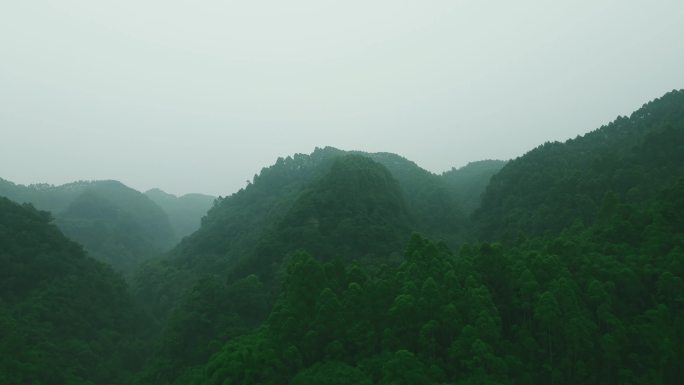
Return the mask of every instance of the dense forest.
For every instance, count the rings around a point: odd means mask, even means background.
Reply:
[[[0,197],[0,305],[0,384],[85,384],[128,383],[133,372],[138,371],[148,350],[141,342],[146,322],[143,314],[135,305],[121,276],[115,273],[112,268],[87,256],[81,246],[65,237],[52,222],[51,215],[28,204],[20,205]]]
[[[0,194],[24,205],[0,197],[0,384],[367,384],[675,384],[684,365],[684,152],[684,91],[672,91],[628,116],[566,142],[546,143],[511,161],[484,160],[437,175],[398,155],[322,148],[278,160],[255,176],[245,188],[224,198],[193,195],[179,198],[155,189],[141,194],[114,182],[78,183],[67,188],[41,185],[20,186],[0,180]],[[135,259],[136,265],[117,264],[118,258]],[[127,282],[104,261],[127,273]]]
[[[658,100],[648,103],[629,117],[620,117],[611,123],[585,135],[562,143],[546,143],[509,163],[493,177],[486,188],[481,207],[474,218],[478,237],[495,240],[516,238],[518,232],[537,235],[556,234],[577,221],[586,224],[595,223],[606,192],[612,192],[628,202],[641,203],[655,198],[663,188],[669,187],[684,176],[684,93],[679,91],[670,93]]]

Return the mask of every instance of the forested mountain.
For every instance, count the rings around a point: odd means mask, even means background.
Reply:
[[[682,222],[679,218],[683,194],[681,148],[680,91],[646,105],[640,112],[568,143],[545,145],[507,164],[496,161],[478,162],[436,177],[397,155],[353,153],[327,148],[285,159],[262,171],[247,188],[214,204],[199,231],[184,240],[170,255],[148,266],[139,277],[137,291],[163,321],[170,314],[154,361],[140,379],[140,383],[252,384],[313,383],[409,384],[470,383],[674,383],[684,335],[680,289],[684,289]],[[596,206],[589,221],[567,207],[568,184],[587,179],[595,182]],[[468,224],[464,211],[474,210],[488,180],[482,208],[475,215],[476,230],[470,236],[507,239],[506,246],[484,243],[450,251],[448,244],[461,239]],[[402,257],[396,252],[411,229],[448,241],[436,244],[415,235]],[[510,221],[522,213],[524,218],[535,217],[538,228]],[[541,216],[536,212],[544,205],[556,205],[545,209],[553,215]],[[587,167],[590,158],[604,167]],[[556,181],[576,178],[560,186]]]
[[[132,373],[138,370],[147,352],[138,342],[141,322],[140,314],[133,305],[122,278],[106,265],[86,256],[81,246],[67,239],[51,222],[50,214],[27,205],[20,205],[0,196],[0,384],[128,384]]]
[[[262,170],[246,188],[231,196],[218,201],[203,220],[203,227],[186,239],[167,256],[146,266],[136,280],[138,294],[160,319],[164,319],[179,301],[207,302],[203,295],[216,295],[204,290],[203,276],[228,276],[228,286],[252,274],[267,291],[266,303],[271,303],[278,292],[289,255],[298,250],[309,250],[322,260],[337,260],[341,265],[357,260],[365,264],[400,261],[404,246],[412,230],[419,230],[454,243],[466,222],[466,218],[448,186],[441,178],[420,168],[412,162],[393,154],[369,154],[325,148],[308,155],[299,155],[278,160],[275,165]],[[230,321],[205,308],[209,322],[217,330],[212,339],[222,335],[221,329],[233,329],[233,321],[242,319],[239,313]],[[181,318],[176,312],[191,305],[183,302],[170,317]],[[159,370],[177,369],[181,363],[168,365],[171,360],[166,360],[168,366]],[[189,335],[186,331],[176,330],[166,334]],[[198,363],[198,355],[183,364]],[[175,323],[174,328],[194,327],[187,323],[181,326]],[[194,293],[192,297],[184,296],[188,291]],[[222,282],[223,290],[231,290]],[[261,311],[261,319],[267,314]]]
[[[209,195],[193,193],[180,196],[179,197],[165,192],[159,189],[152,189],[145,192],[145,195],[149,198],[165,211],[168,216],[177,238],[180,239],[192,233],[198,229],[202,218],[212,206],[215,197]]]
[[[492,243],[465,247],[456,254],[417,235],[410,240],[402,265],[377,270],[351,264],[341,268],[331,263],[321,263],[307,254],[299,254],[290,262],[283,291],[262,329],[231,340],[204,366],[177,383],[214,384],[520,384],[677,384],[684,344],[684,223],[680,214],[684,208],[684,181],[660,193],[656,204],[641,206],[619,202],[603,213],[603,220],[590,227],[577,227],[556,238],[522,240],[507,248]]]
[[[14,184],[0,179],[0,195],[20,203],[33,203],[38,209],[51,211],[56,219],[56,223],[66,235],[83,244],[88,252],[95,258],[110,264],[117,270],[129,273],[143,260],[170,249],[177,240],[166,213],[145,195],[116,181],[76,182],[58,186],[44,184],[27,186]]]
[[[301,248],[328,249],[319,258],[349,257],[362,258],[374,254],[376,258],[388,258],[391,254],[400,255],[403,243],[411,230],[420,231],[455,246],[462,235],[467,219],[449,185],[440,177],[397,155],[385,153],[370,154],[359,152],[347,152],[328,147],[316,150],[310,155],[297,154],[293,157],[281,158],[273,165],[262,170],[247,187],[228,197],[218,200],[203,220],[201,228],[182,242],[166,257],[146,266],[138,278],[141,294],[164,315],[172,302],[200,276],[215,273],[229,274],[236,279],[257,271],[270,276],[277,273],[279,262],[285,255]],[[363,212],[373,207],[375,212]]]
[[[595,223],[606,194],[611,192],[630,202],[637,202],[653,199],[660,190],[684,176],[684,91],[673,91],[660,98],[648,103],[628,117],[620,117],[608,125],[582,136],[564,142],[546,143],[509,163],[493,177],[484,194],[481,208],[477,214],[475,224],[478,229],[478,235],[487,239],[512,239],[520,233],[531,234],[558,234],[561,230],[577,221],[587,224]]]
[[[262,170],[247,187],[228,197],[217,199],[202,221],[200,229],[183,240],[166,256],[145,265],[140,271],[136,280],[137,293],[158,317],[164,318],[179,299],[200,277],[213,274],[227,275],[230,269],[235,267],[239,261],[253,255],[259,242],[285,215],[304,187],[331,166],[333,157],[329,156],[327,151],[314,151],[311,156],[299,155],[285,159],[281,158],[272,166]]]
[[[318,148],[311,154],[280,158],[234,195],[214,200],[199,227],[170,251],[146,262],[133,276],[133,299],[140,301],[150,318],[138,316],[122,280],[59,233],[46,213],[0,199],[0,332],[0,383],[129,383],[141,385],[268,384],[419,384],[678,384],[684,347],[684,91],[673,91],[626,117],[565,143],[547,143],[512,161],[480,161],[436,176],[399,155]],[[140,218],[146,206],[134,213],[124,210],[121,199],[133,199],[133,193],[84,189],[75,194],[52,186],[25,187],[4,183],[0,190],[57,207],[57,224],[86,240],[115,232],[140,244]],[[153,190],[141,196],[154,207],[198,207],[172,196]],[[82,312],[87,316],[72,322],[80,328],[71,330],[69,320]],[[142,326],[156,331],[141,340]],[[174,227],[186,223],[180,210]],[[41,190],[58,189],[48,200]],[[126,244],[114,239],[109,248]]]
[[[386,168],[367,157],[356,155],[345,155],[336,159],[326,174],[306,187],[300,194],[283,218],[261,241],[253,260],[246,261],[239,267],[247,273],[259,272],[263,277],[270,274],[262,268],[279,262],[286,253],[300,249],[309,250],[328,260],[339,257],[347,261],[354,259],[374,260],[390,256],[394,253],[399,254],[412,226],[399,184]]]

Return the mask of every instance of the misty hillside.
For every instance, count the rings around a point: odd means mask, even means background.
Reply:
[[[83,244],[88,252],[95,258],[110,264],[117,270],[129,273],[142,261],[169,249],[178,241],[166,212],[145,195],[117,181],[74,182],[58,186],[43,184],[24,186],[0,179],[0,195],[20,203],[30,203],[39,209],[52,212],[58,226],[66,235]],[[202,216],[198,213],[197,221]]]
[[[447,180],[420,167],[415,163],[398,155],[389,153],[375,153],[365,154],[360,152],[358,153],[367,156],[386,167],[399,182],[406,199],[407,208],[415,222],[414,229],[446,242],[452,246],[456,246],[459,242],[463,241],[463,235],[467,222],[466,201],[459,199],[457,188],[467,188],[479,189],[469,180],[464,180],[459,183],[450,185]],[[484,189],[482,185],[480,192]]]
[[[359,152],[347,152],[330,147],[316,149],[312,154],[281,158],[273,165],[263,169],[246,188],[217,202],[204,219],[200,230],[185,239],[166,257],[147,265],[137,280],[150,306],[168,311],[169,301],[178,297],[180,291],[204,274],[229,274],[236,279],[257,270],[268,275],[275,274],[280,268],[278,261],[288,254],[299,249],[312,247],[325,252],[319,258],[350,257],[360,258],[372,254],[381,259],[387,258],[392,251],[399,255],[410,230],[420,231],[456,246],[463,233],[467,219],[450,187],[440,176],[430,173],[405,158],[389,153],[370,154]],[[354,156],[341,164],[337,160],[349,154],[373,161],[353,161]],[[382,175],[391,177],[385,184],[374,185],[387,178]],[[349,186],[356,186],[355,194],[350,194]],[[164,277],[174,276],[172,285]],[[374,212],[363,212],[374,207]]]
[[[215,197],[209,195],[193,193],[180,196],[176,196],[165,192],[159,189],[152,189],[145,192],[145,195],[149,198],[165,211],[168,216],[177,238],[180,239],[192,233],[198,229],[202,218],[212,206]]]
[[[506,164],[506,161],[498,160],[484,160],[467,163],[467,165],[459,168],[454,168],[442,174],[442,178],[452,187],[454,196],[461,204],[464,210],[469,214],[473,213],[481,204],[482,195],[490,181],[493,175],[497,174]]]
[[[620,117],[611,123],[587,134],[565,142],[546,143],[509,163],[492,178],[483,197],[482,207],[476,214],[476,225],[481,236],[487,239],[511,238],[517,236],[519,232],[526,234],[556,234],[576,221],[591,225],[597,218],[607,193],[614,193],[623,200],[636,203],[653,199],[659,191],[684,177],[684,91],[673,91],[660,98],[648,103],[628,117]]]

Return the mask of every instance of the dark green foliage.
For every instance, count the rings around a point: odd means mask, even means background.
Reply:
[[[332,148],[318,149],[309,156],[302,155],[280,160],[274,165],[265,169],[244,189],[228,198],[218,199],[203,221],[201,229],[185,239],[169,256],[147,264],[136,279],[136,293],[162,323],[169,314],[183,313],[188,301],[185,294],[211,274],[231,282],[257,273],[267,289],[269,303],[273,302],[284,273],[283,260],[299,249],[308,250],[324,260],[337,260],[341,265],[355,259],[374,264],[384,261],[399,261],[404,243],[412,229],[439,228],[453,239],[459,230],[447,230],[463,225],[465,218],[452,198],[446,185],[441,179],[400,157],[388,154],[350,154]],[[221,328],[233,328],[227,323],[219,322],[210,339],[233,334]],[[168,351],[169,339],[162,339],[160,351]],[[196,313],[205,319],[213,319],[209,310]],[[186,323],[173,327],[178,329],[195,327]],[[192,301],[200,302],[212,300],[198,297]],[[260,323],[254,322],[249,326],[256,327]]]
[[[292,381],[292,385],[371,385],[372,383],[369,377],[357,368],[348,365],[342,362],[329,361],[321,364],[317,364],[297,374]]]
[[[576,384],[677,383],[684,343],[684,230],[675,211],[683,209],[684,180],[659,195],[660,199],[652,205],[631,205],[617,201],[617,210],[602,223],[589,227],[577,227],[557,237],[523,240],[506,249],[494,243],[465,247],[455,256],[444,245],[434,244],[416,235],[410,240],[401,266],[362,271],[356,264],[347,266],[344,274],[329,274],[336,269],[303,253],[290,261],[283,293],[263,328],[245,339],[228,343],[206,366],[203,374],[196,379],[198,384],[249,383],[271,384],[313,381],[332,383],[335,372],[353,382],[385,384],[488,383]],[[626,220],[637,239],[608,239],[611,229]],[[654,252],[650,246],[665,241],[669,244]]]
[[[255,317],[245,313],[245,309],[237,309],[220,315],[231,319],[217,318],[214,312],[223,307],[196,308],[198,303],[215,304],[220,295],[226,295],[225,288],[215,291],[197,290],[198,285],[205,285],[208,275],[222,277],[223,282],[241,282],[241,278],[257,273],[266,285],[260,304],[270,304],[279,287],[278,276],[283,273],[282,261],[287,255],[300,249],[313,250],[326,260],[359,258],[370,261],[397,257],[410,231],[411,224],[398,183],[384,167],[368,158],[357,155],[347,155],[321,160],[329,163],[321,173],[315,169],[310,170],[310,181],[302,184],[296,192],[283,190],[280,197],[284,200],[293,199],[289,205],[281,207],[270,207],[266,218],[258,220],[259,210],[249,204],[259,206],[269,203],[253,199],[243,191],[217,205],[231,205],[232,200],[248,199],[247,207],[254,209],[256,215],[250,219],[262,224],[265,229],[252,229],[260,235],[254,244],[241,243],[257,235],[248,233],[244,239],[238,234],[221,259],[210,251],[218,245],[210,244],[210,250],[201,248],[218,229],[213,226],[233,226],[237,229],[243,224],[230,222],[232,217],[216,217],[217,210],[233,210],[230,206],[215,206],[205,220],[205,226],[182,243],[176,251],[175,260],[162,260],[147,265],[137,281],[138,291],[143,301],[150,304],[153,314],[162,320],[170,313],[168,329],[175,337],[162,339],[160,350],[183,364],[198,363],[217,348],[199,343],[202,349],[195,351],[181,344],[183,352],[170,353],[183,335],[193,336],[197,326],[195,321],[177,323],[174,319],[206,320],[212,326],[203,328],[203,340],[219,340],[238,334],[234,331],[257,327],[269,309],[264,309]],[[256,182],[245,190],[260,189],[262,183],[269,183],[269,172],[263,172]],[[193,255],[190,250],[204,250],[203,254]],[[302,172],[304,162],[293,168]],[[182,293],[186,290],[192,291],[190,298]],[[219,287],[224,284],[211,278]],[[154,370],[164,371],[163,364]],[[235,210],[241,210],[245,207],[235,206]],[[160,373],[151,372],[153,377]],[[315,167],[324,167],[317,163]],[[170,366],[175,367],[170,359]]]
[[[86,256],[81,246],[65,238],[55,226],[50,224],[50,213],[35,210],[30,204],[22,206],[0,197],[0,313],[0,384],[91,384],[96,383],[127,384],[132,371],[140,368],[146,349],[139,346],[135,337],[141,320],[129,297],[123,280],[108,267]]]
[[[176,237],[180,239],[194,232],[200,227],[201,219],[211,207],[216,198],[212,196],[201,194],[188,194],[178,197],[174,195],[166,193],[159,189],[153,189],[144,193],[148,197],[166,212],[173,227]]]
[[[161,337],[159,347],[155,353],[153,362],[143,377],[143,382],[171,382],[184,383],[182,379],[192,375],[193,367],[205,363],[211,354],[219,349],[226,340],[246,333],[265,319],[272,304],[263,285],[256,276],[252,275],[227,285],[216,276],[206,277],[197,283],[170,316]]]
[[[660,98],[648,103],[629,117],[620,117],[610,124],[580,137],[561,143],[547,143],[510,162],[492,178],[483,197],[482,207],[476,214],[477,235],[489,239],[514,239],[521,232],[532,234],[556,234],[577,220],[589,225],[596,220],[605,194],[611,191],[630,201],[635,202],[653,198],[658,191],[684,176],[684,91],[673,91]]]
[[[398,183],[384,167],[368,158],[358,155],[347,155],[336,159],[327,173],[302,191],[295,202],[275,228],[265,236],[256,251],[256,257],[243,264],[240,268],[252,270],[268,275],[260,266],[269,266],[280,261],[286,253],[300,249],[316,253],[320,258],[329,259],[340,256],[346,260],[354,258],[377,261],[400,251],[406,238],[410,232],[411,224]]]
[[[251,383],[270,384],[345,381],[349,383],[401,384],[569,384],[676,383],[683,351],[684,227],[679,213],[684,212],[684,182],[676,182],[682,175],[678,128],[673,128],[679,103],[670,103],[676,92],[651,105],[651,113],[633,134],[629,128],[603,129],[582,138],[579,152],[568,155],[563,144],[537,150],[503,168],[508,174],[537,158],[530,171],[541,167],[539,180],[525,180],[526,171],[516,177],[495,175],[502,163],[476,164],[447,174],[438,179],[389,154],[372,154],[394,177],[363,158],[338,156],[316,170],[306,157],[296,169],[310,173],[265,211],[275,216],[254,240],[256,253],[242,255],[240,275],[226,268],[228,281],[250,272],[276,279],[268,290],[278,294],[277,282],[283,286],[266,322],[240,337],[230,339],[204,366],[192,366],[191,375],[179,376],[183,381],[199,384]],[[443,192],[468,196],[473,208],[478,184],[495,173],[477,222],[488,236],[504,228],[506,243],[465,246],[455,256],[444,243],[432,243],[416,235],[409,240],[403,259],[384,258],[379,248],[369,260],[366,249],[386,247],[390,239],[375,233],[373,246],[364,244],[364,237],[376,226],[391,234],[401,235],[402,224],[414,229],[463,230],[456,222],[424,219],[444,202],[443,209],[453,207]],[[585,190],[589,207],[563,196],[569,184],[557,185],[556,174],[581,188],[584,177],[596,179],[595,189]],[[596,159],[614,159],[595,170],[575,157],[589,150]],[[524,178],[511,192],[492,185],[509,179]],[[352,232],[339,231],[346,218],[354,218]],[[501,217],[488,217],[492,206],[501,208]],[[282,257],[298,248],[311,252]],[[620,170],[618,177],[608,176],[608,170]],[[654,172],[645,179],[641,173],[644,169]],[[257,188],[258,177],[245,191]],[[675,173],[658,172],[665,165]],[[510,222],[522,214],[525,222]],[[544,210],[534,207],[541,198]],[[330,258],[336,251],[343,259]],[[374,219],[373,210],[384,214]],[[665,134],[667,144],[658,141]],[[530,206],[518,206],[516,199]]]
[[[51,211],[55,217],[57,226],[68,236],[83,244],[88,252],[95,258],[110,264],[117,270],[128,274],[142,261],[158,254],[170,248],[176,240],[174,233],[166,213],[146,196],[115,181],[77,182],[60,186],[42,185],[21,186],[0,179],[0,195],[21,203],[32,203],[39,209]]]

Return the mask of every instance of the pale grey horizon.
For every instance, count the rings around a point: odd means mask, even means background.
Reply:
[[[23,184],[40,182],[60,184],[77,180],[115,179],[141,191],[155,187],[179,195],[192,192],[229,196],[277,158],[328,146],[349,150],[397,153],[436,173],[480,159],[512,159],[545,142],[571,138],[597,128],[671,90],[684,88],[684,50],[680,49],[684,28],[684,2],[668,0],[648,1],[338,1],[135,1],[35,0],[0,4],[0,178]]]

